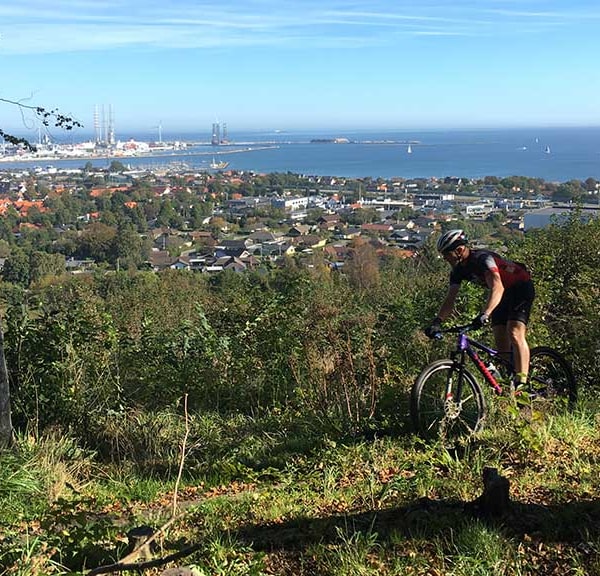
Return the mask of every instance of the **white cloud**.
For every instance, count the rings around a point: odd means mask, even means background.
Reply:
[[[535,0],[520,2],[505,0],[502,8],[498,0],[481,1],[461,0],[451,3],[425,4],[412,1],[374,0],[370,2],[339,2],[335,0],[250,0],[211,2],[176,0],[168,4],[155,0],[98,1],[86,0],[21,0],[17,5],[0,6],[0,55],[106,50],[127,47],[152,48],[203,48],[274,45],[303,47],[307,43],[313,46],[337,46],[380,45],[392,42],[400,36],[473,36],[532,33],[549,25],[598,16],[575,10],[558,12],[534,10]],[[395,32],[384,36],[378,33],[380,29]]]

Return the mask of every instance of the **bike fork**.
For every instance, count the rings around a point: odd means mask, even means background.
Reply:
[[[462,390],[464,375],[464,351],[462,351],[460,355],[460,360],[456,360],[456,354],[452,354],[453,367],[448,376],[446,387],[446,392],[445,399],[446,403],[452,401],[456,404],[460,404],[462,394]],[[456,376],[456,384],[454,382]]]

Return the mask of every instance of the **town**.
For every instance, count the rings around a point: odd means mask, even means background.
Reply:
[[[173,163],[160,168],[131,170],[115,159],[108,168],[95,168],[89,162],[80,169],[37,168],[0,171],[0,263],[4,280],[26,284],[45,275],[115,269],[182,269],[206,273],[270,269],[292,261],[295,265],[311,268],[319,264],[338,271],[352,258],[357,246],[367,245],[380,260],[415,257],[426,246],[431,235],[451,226],[471,227],[477,236],[497,237],[500,245],[509,234],[518,234],[542,227],[578,208],[584,215],[598,215],[599,183],[593,179],[555,183],[527,177],[468,179],[449,177],[442,179],[354,179],[277,173],[269,174],[235,171],[201,171]]]

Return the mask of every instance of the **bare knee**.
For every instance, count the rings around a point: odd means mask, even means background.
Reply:
[[[524,326],[517,325],[515,326],[509,326],[507,330],[512,345],[516,347],[521,348],[527,346],[526,337],[526,331]]]

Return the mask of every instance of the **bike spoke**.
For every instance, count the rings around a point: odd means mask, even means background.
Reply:
[[[531,409],[539,413],[556,413],[561,412],[570,407],[574,403],[576,396],[575,382],[569,365],[559,353],[549,348],[542,347],[532,350],[529,381],[526,391],[529,396]]]
[[[411,398],[411,411],[415,424],[422,435],[430,437],[439,437],[448,440],[456,439],[462,436],[469,436],[478,431],[483,420],[485,406],[482,393],[475,379],[466,371],[461,374],[461,396],[458,401],[452,394],[457,394],[457,385],[458,375],[454,363],[450,361],[439,361],[432,365],[432,369],[424,372],[417,382]]]

